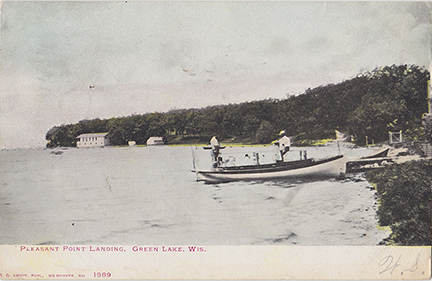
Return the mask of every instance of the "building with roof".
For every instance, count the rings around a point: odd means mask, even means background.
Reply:
[[[101,147],[108,146],[109,142],[108,133],[90,133],[88,134],[82,134],[78,136],[77,137],[78,141],[77,142],[77,146],[78,148],[97,147]]]
[[[158,145],[164,145],[164,142],[162,137],[150,137],[147,141],[147,146]]]

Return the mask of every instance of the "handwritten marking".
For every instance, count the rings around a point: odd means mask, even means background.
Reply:
[[[386,266],[384,270],[380,272],[380,274],[390,271],[390,275],[393,274],[394,271],[396,267],[400,266],[399,261],[401,258],[401,256],[399,256],[399,257],[395,263],[393,263],[394,259],[393,256],[390,255],[385,257],[379,262],[379,267]]]
[[[403,271],[408,271],[413,272],[417,270],[418,270],[418,266],[420,258],[420,254],[418,254],[416,260],[413,264],[411,268],[405,270]]]

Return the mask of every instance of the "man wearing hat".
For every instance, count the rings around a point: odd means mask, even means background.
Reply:
[[[279,162],[283,162],[284,160],[284,156],[290,149],[291,142],[289,137],[286,136],[286,132],[284,130],[279,133],[281,138],[275,143],[278,146],[280,154],[280,160],[278,156],[276,161]]]
[[[216,168],[221,164],[222,158],[218,155],[220,155],[220,149],[222,149],[225,147],[221,147],[219,141],[217,140],[217,136],[213,136],[211,140],[210,139],[210,144],[212,151],[212,153],[213,167]]]

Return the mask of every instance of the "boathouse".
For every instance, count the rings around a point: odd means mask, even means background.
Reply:
[[[82,134],[77,137],[78,141],[77,142],[77,147],[79,148],[94,147],[101,147],[108,146],[109,142],[108,133],[92,133],[88,134]]]
[[[164,145],[164,142],[162,137],[150,137],[147,141],[147,146],[162,145]]]

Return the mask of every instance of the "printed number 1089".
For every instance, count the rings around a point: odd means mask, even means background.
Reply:
[[[111,277],[111,273],[109,272],[94,272],[94,277],[98,277],[107,278]]]

